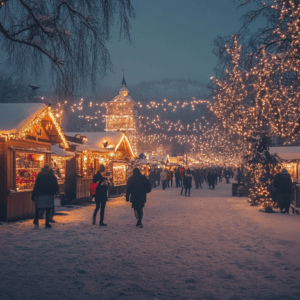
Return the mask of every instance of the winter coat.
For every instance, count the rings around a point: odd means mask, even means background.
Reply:
[[[164,171],[163,170],[160,174],[160,180],[162,181],[167,180],[167,173]]]
[[[57,180],[51,169],[44,169],[44,167],[38,175],[35,182],[34,188],[32,192],[32,200],[34,201],[36,197],[43,196],[52,196],[59,192],[59,188]]]
[[[282,172],[275,175],[273,184],[276,189],[275,194],[276,192],[276,200],[279,204],[279,202],[283,202],[290,201],[291,196],[292,192],[292,181],[290,175],[286,172]]]
[[[102,176],[101,174],[97,172],[94,176],[93,179],[93,183],[99,182],[98,183],[98,185],[96,189],[95,197],[99,198],[103,201],[107,201],[108,200],[107,195],[109,183],[107,178]],[[107,185],[104,184],[104,180],[107,180]]]
[[[209,185],[213,185],[215,180],[214,175],[212,173],[208,173],[207,178],[208,183]]]
[[[192,175],[190,174],[186,174],[185,176],[184,174],[183,183],[183,184],[185,188],[189,188],[192,187]]]
[[[137,174],[133,174],[128,180],[126,194],[126,201],[130,201],[132,203],[132,207],[134,208],[141,207],[139,208],[144,207],[144,205],[146,201],[146,194],[150,192],[151,190],[151,185],[147,178],[143,175],[138,173]]]

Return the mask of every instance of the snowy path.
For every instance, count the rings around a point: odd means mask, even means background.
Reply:
[[[0,226],[0,300],[69,299],[198,299],[300,299],[300,215],[267,214],[259,212],[257,207],[250,207],[243,198],[231,197],[230,185],[218,184],[215,191],[208,190],[206,184],[203,190],[192,190],[190,199],[179,195],[179,189],[171,188],[164,191],[158,186],[148,197],[144,213],[143,230],[135,227],[135,219],[130,205],[122,198],[113,199],[107,203],[105,222],[109,225],[107,228],[91,225],[91,217],[94,205],[83,207],[61,208],[52,229],[45,230],[42,223],[39,229],[33,229],[32,220],[11,223]]]

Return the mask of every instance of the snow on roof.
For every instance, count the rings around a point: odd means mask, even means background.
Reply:
[[[276,154],[282,159],[290,161],[295,160],[300,160],[300,146],[284,146],[280,147],[270,147],[270,153],[272,154]]]
[[[51,152],[53,155],[66,156],[74,156],[75,154],[74,152],[70,152],[65,150],[61,148],[57,145],[51,145]]]
[[[168,157],[168,155],[153,155],[151,158],[152,161],[166,161],[166,160]]]
[[[36,116],[44,110],[47,106],[43,103],[4,103],[0,105],[0,133],[17,133],[21,131],[27,123],[35,119]]]
[[[72,132],[68,132],[64,135],[75,137],[78,134],[87,137],[87,141],[82,145],[83,144],[78,144],[77,149],[77,151],[91,150],[94,151],[106,152],[115,151],[124,134],[121,132]],[[106,142],[107,142],[107,146],[105,147]]]

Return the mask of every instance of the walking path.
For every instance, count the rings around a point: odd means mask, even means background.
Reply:
[[[208,190],[206,183],[203,190],[191,189],[191,197],[180,196],[180,188],[168,188],[164,191],[159,187],[153,190],[148,198],[144,212],[143,229],[137,228],[132,208],[123,197],[113,199],[107,203],[105,221],[109,227],[92,226],[92,215],[94,205],[68,208],[59,207],[55,219],[57,223],[50,229],[44,229],[44,221],[38,230],[33,228],[32,220],[9,223],[0,226],[0,300],[69,299],[103,299],[165,299],[277,299],[300,299],[300,215],[267,214],[258,211],[259,207],[250,207],[245,198],[231,197],[231,186],[224,183],[216,185],[216,190]]]

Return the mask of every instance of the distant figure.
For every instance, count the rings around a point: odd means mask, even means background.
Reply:
[[[41,171],[38,175],[36,180],[32,194],[32,200],[35,201],[35,216],[33,224],[37,226],[39,225],[39,214],[41,209],[46,209],[45,228],[51,228],[50,221],[50,216],[51,212],[54,208],[54,196],[59,190],[57,179],[52,170],[50,169],[48,164],[45,164]]]
[[[172,171],[170,171],[171,175],[170,184],[171,182],[171,188],[173,186],[173,182],[174,172]]]
[[[190,198],[190,190],[192,186],[192,175],[190,169],[187,169],[187,173],[184,177],[184,181],[183,185],[184,183],[185,193],[185,197],[187,196],[187,192],[188,190],[188,195]]]
[[[215,176],[210,170],[207,176],[207,179],[209,187],[209,189],[215,189]]]
[[[98,212],[100,208],[101,206],[100,215],[100,221],[99,225],[102,226],[107,226],[107,224],[104,224],[104,215],[106,203],[108,199],[107,193],[109,184],[108,180],[105,176],[104,178],[105,171],[105,167],[102,163],[99,168],[97,173],[94,175],[93,179],[93,183],[99,182],[98,183],[98,185],[96,189],[95,197],[96,207],[93,216],[93,223],[95,226],[97,212]]]
[[[160,180],[162,183],[162,187],[164,191],[166,187],[167,176],[167,173],[164,169],[160,174]]]
[[[180,172],[179,167],[177,170],[176,168],[175,175],[176,187],[180,187]]]
[[[135,225],[139,227],[139,228],[143,228],[142,222],[143,214],[143,208],[146,202],[146,194],[151,192],[151,184],[145,176],[141,174],[140,170],[138,168],[134,168],[136,169],[133,169],[133,175],[128,179],[126,195],[126,201],[132,203],[132,207],[134,210],[135,215],[137,220],[137,224]]]
[[[280,208],[281,213],[285,213],[289,214],[289,209],[291,200],[292,190],[292,182],[291,178],[289,174],[285,168],[283,168],[281,172],[275,175],[273,184],[276,190],[275,191],[276,195],[275,198]]]
[[[219,182],[222,182],[222,173],[223,171],[221,167],[218,171],[218,174]]]
[[[171,173],[170,171],[167,171],[167,183],[168,189],[170,187]]]
[[[241,169],[240,171],[240,167],[239,169],[238,167],[237,174],[236,178],[238,182],[238,185],[240,185],[243,179],[243,175]]]
[[[229,181],[231,174],[229,170],[227,169],[224,174],[225,180],[226,178],[226,183],[229,184],[230,182]]]
[[[198,189],[199,187],[199,185],[202,189],[200,179],[200,170],[198,169],[196,169],[194,173],[195,188]]]

